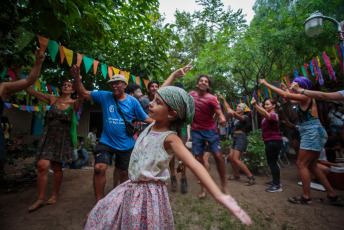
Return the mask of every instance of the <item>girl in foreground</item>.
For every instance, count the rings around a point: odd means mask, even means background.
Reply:
[[[169,177],[168,166],[173,152],[195,175],[208,190],[215,199],[224,206],[246,225],[251,225],[251,221],[248,215],[238,206],[236,202],[231,196],[222,193],[203,166],[198,162],[186,148],[180,138],[171,129],[183,124],[183,122],[190,124],[192,121],[194,113],[194,105],[193,98],[182,89],[172,86],[168,86],[159,89],[154,99],[149,105],[149,116],[156,121],[143,131],[137,140],[131,156],[129,167],[129,180],[112,190],[104,199],[100,200],[90,213],[85,229],[174,229],[174,223],[165,182]]]
[[[327,194],[327,198],[322,202],[329,204],[335,204],[341,200],[335,193],[325,176],[317,166],[317,162],[321,150],[323,149],[327,139],[327,134],[320,122],[318,116],[318,112],[316,102],[313,98],[300,94],[290,93],[283,84],[282,88],[286,88],[282,90],[266,82],[265,79],[260,79],[259,82],[262,85],[267,87],[285,99],[290,100],[293,104],[297,104],[297,111],[298,119],[300,123],[299,130],[301,138],[300,149],[297,161],[297,167],[298,167],[301,179],[303,191],[301,197],[292,197],[288,198],[289,202],[296,204],[300,204],[307,205],[312,203],[312,199],[310,197],[310,186],[311,178],[310,173],[313,173],[326,190]],[[312,88],[312,84],[310,80],[304,77],[298,77],[293,80],[292,88],[296,83],[303,89],[309,90]]]

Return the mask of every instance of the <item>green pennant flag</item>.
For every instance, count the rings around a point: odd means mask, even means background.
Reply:
[[[41,90],[45,93],[47,93],[46,85],[44,83],[40,82]]]
[[[84,63],[86,72],[87,74],[89,70],[93,64],[94,60],[93,58],[89,58],[84,55],[83,58]]]
[[[53,40],[49,40],[47,47],[47,48],[50,53],[52,61],[55,62],[55,59],[59,49],[58,47],[58,43],[57,42]]]
[[[106,64],[101,64],[101,71],[103,75],[103,76],[105,80],[108,72],[108,69]]]
[[[7,67],[5,66],[4,65],[2,73],[0,75],[1,79],[4,79],[4,77],[7,71]]]
[[[135,83],[135,76],[133,75],[131,75],[132,78],[134,83]]]

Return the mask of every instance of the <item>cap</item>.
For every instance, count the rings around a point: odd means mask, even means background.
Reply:
[[[114,74],[108,82],[109,83],[116,81],[122,81],[126,83],[127,85],[127,81],[126,77],[120,74],[116,74],[115,76]]]

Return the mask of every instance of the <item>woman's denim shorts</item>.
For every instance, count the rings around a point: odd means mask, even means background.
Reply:
[[[232,149],[237,150],[243,152],[245,152],[247,148],[248,143],[247,138],[245,133],[234,133],[233,136],[233,140]]]
[[[318,119],[314,120],[312,120],[301,123],[299,127],[299,130],[301,138],[300,149],[307,150],[317,151],[321,151],[324,147],[327,140],[327,134],[325,130]]]

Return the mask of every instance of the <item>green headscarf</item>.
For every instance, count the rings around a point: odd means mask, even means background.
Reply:
[[[190,95],[184,90],[178,87],[172,86],[161,87],[157,92],[162,98],[169,107],[173,110],[177,112],[177,117],[181,119],[186,121],[186,123],[191,124],[193,120],[193,117],[195,112],[195,108],[194,101],[191,95]]]

